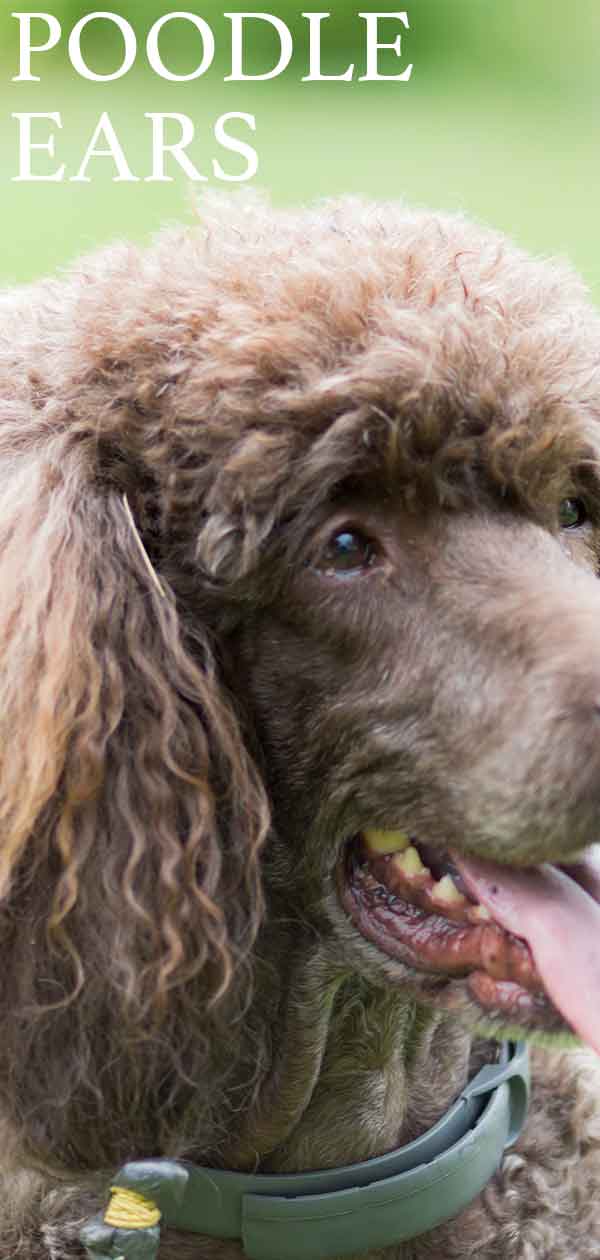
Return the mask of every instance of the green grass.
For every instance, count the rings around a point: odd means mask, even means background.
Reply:
[[[595,95],[590,80],[571,78],[559,91],[551,79],[486,78],[486,64],[470,65],[468,75],[455,60],[444,75],[439,67],[417,67],[410,84],[300,84],[297,75],[259,84],[223,84],[221,70],[208,81],[174,86],[140,71],[114,84],[83,83],[72,74],[46,73],[40,85],[11,84],[6,75],[0,89],[3,252],[0,262],[1,283],[27,281],[51,270],[98,243],[117,237],[144,239],[165,222],[192,218],[192,199],[205,185],[190,186],[182,172],[171,185],[113,183],[111,161],[96,159],[91,184],[14,183],[11,178],[17,171],[17,126],[9,117],[14,110],[60,110],[63,120],[54,167],[64,160],[69,175],[77,170],[99,114],[108,108],[132,168],[142,176],[150,170],[150,126],[143,111],[164,109],[189,114],[197,126],[194,162],[209,174],[211,157],[234,163],[216,148],[211,132],[215,119],[227,110],[255,113],[257,129],[254,141],[261,160],[255,184],[268,192],[276,203],[304,203],[326,195],[356,193],[463,211],[506,231],[529,250],[569,256],[600,300],[600,261],[597,242],[597,211],[600,189]],[[54,168],[41,153],[34,159],[38,170]]]

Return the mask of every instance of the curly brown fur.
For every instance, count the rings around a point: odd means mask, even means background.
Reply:
[[[248,202],[208,209],[196,230],[164,232],[149,251],[119,245],[79,262],[65,277],[4,298],[0,352],[0,893],[0,1095],[1,1137],[0,1260],[77,1260],[80,1223],[103,1206],[111,1174],[123,1160],[164,1154],[227,1167],[289,1171],[352,1162],[379,1154],[429,1127],[447,1108],[503,1028],[481,1025],[450,984],[450,1010],[436,1008],[431,988],[386,960],[355,931],[336,900],[334,871],[341,844],[360,827],[412,821],[417,832],[516,863],[564,859],[595,838],[600,786],[598,625],[600,321],[567,269],[530,259],[497,235],[455,218],[345,201],[308,213],[276,212]],[[600,1073],[592,1056],[537,1051],[535,1108],[520,1144],[476,1204],[431,1236],[392,1250],[394,1256],[593,1260],[600,1248],[600,1135],[595,1108]],[[348,519],[379,540],[386,562],[349,581],[333,578],[322,558],[333,531]],[[163,1260],[238,1260],[239,1247],[164,1231]],[[557,504],[573,494],[585,497],[592,524],[572,535],[558,529]]]

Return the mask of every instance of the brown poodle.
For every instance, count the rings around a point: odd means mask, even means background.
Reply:
[[[456,218],[346,201],[311,212],[282,212],[247,201],[208,209],[197,230],[165,232],[147,252],[123,244],[81,261],[64,278],[7,296],[2,305],[0,437],[0,939],[0,1260],[72,1260],[85,1256],[81,1226],[106,1208],[113,1176],[126,1161],[166,1157],[216,1169],[278,1174],[339,1167],[382,1156],[430,1129],[507,1036],[533,1040],[533,1101],[524,1131],[478,1197],[448,1221],[386,1251],[393,1260],[478,1256],[485,1260],[596,1260],[600,1254],[600,1077],[595,1054],[578,1046],[569,1029],[600,1051],[600,879],[593,858],[600,804],[600,320],[566,268],[532,260],[497,235]],[[239,1260],[243,1243],[212,1239],[163,1220],[159,1260]],[[111,1233],[100,1216],[101,1255],[123,1255],[141,1228]]]

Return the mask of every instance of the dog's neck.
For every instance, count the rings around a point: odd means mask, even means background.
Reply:
[[[252,1113],[242,1142],[228,1153],[228,1167],[288,1172],[340,1166],[377,1156],[415,1138],[435,1123],[457,1097],[473,1069],[486,1059],[484,1047],[474,1059],[472,1037],[454,1018],[420,1007],[396,989],[371,986],[354,976],[342,975],[328,961],[325,951],[312,948],[304,959],[296,960],[283,1001],[283,1030],[278,1030],[278,1054]]]

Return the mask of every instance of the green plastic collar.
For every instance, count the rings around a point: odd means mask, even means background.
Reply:
[[[132,1189],[157,1204],[164,1224],[182,1231],[241,1241],[248,1260],[323,1260],[386,1246],[421,1235],[456,1215],[478,1195],[500,1164],[504,1149],[516,1140],[524,1124],[528,1106],[529,1070],[527,1045],[520,1043],[503,1043],[499,1063],[484,1067],[467,1085],[456,1102],[434,1127],[411,1143],[378,1158],[337,1169],[293,1175],[245,1174],[198,1167],[192,1164],[162,1159],[140,1161],[123,1166],[112,1185]],[[156,1260],[160,1241],[160,1226],[136,1229],[113,1228],[97,1216],[82,1229],[81,1239],[91,1260]]]

